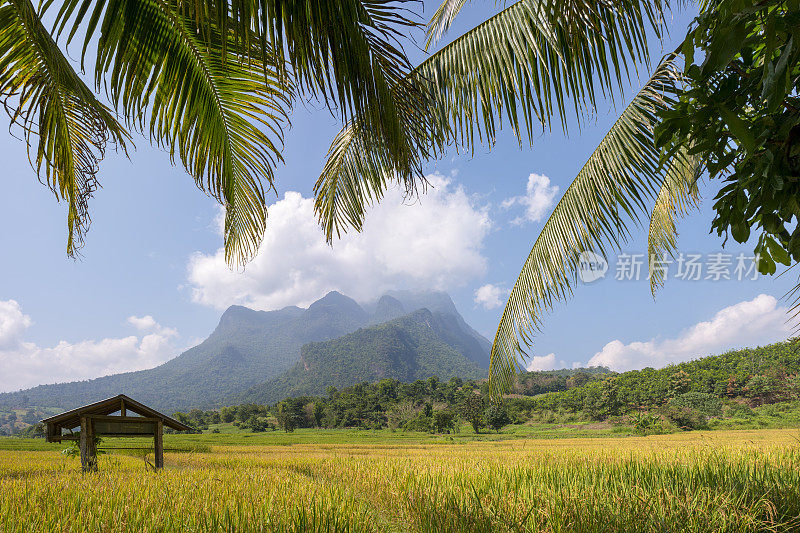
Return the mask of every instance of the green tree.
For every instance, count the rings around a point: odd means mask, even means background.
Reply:
[[[250,430],[254,432],[264,432],[269,428],[270,424],[268,420],[264,417],[260,417],[253,415],[244,422],[240,427]],[[288,431],[292,431],[293,429]]]
[[[692,381],[689,375],[684,370],[679,370],[670,377],[670,389],[673,396],[676,396],[688,392]]]
[[[487,425],[493,430],[498,431],[503,427],[511,422],[511,421],[505,408],[502,404],[494,403],[487,408],[484,415]]]
[[[469,389],[460,403],[460,410],[462,415],[471,425],[476,433],[480,433],[480,429],[484,427],[486,422],[483,415],[485,408],[485,402],[483,398],[480,394],[476,394]]]
[[[800,212],[800,82],[800,4],[795,0],[768,0],[756,2],[717,0],[706,4],[680,48],[684,58],[683,87],[677,106],[662,113],[663,121],[657,128],[656,138],[669,154],[690,142],[692,152],[701,156],[711,178],[721,179],[722,185],[715,199],[712,231],[745,244],[756,231],[757,237],[754,252],[758,258],[758,270],[764,274],[775,274],[777,262],[788,266],[800,260],[800,229],[796,222]]]
[[[305,416],[304,407],[305,403],[302,398],[289,398],[277,404],[276,416],[279,426],[287,432],[292,432],[298,427],[303,427],[305,420]]]
[[[652,294],[664,283],[664,270],[658,267],[677,250],[676,219],[693,210],[699,202],[697,182],[704,170],[719,181],[712,230],[741,242],[748,241],[751,227],[761,231],[755,250],[759,272],[774,274],[776,261],[787,265],[800,260],[800,234],[796,222],[800,209],[797,200],[800,157],[800,49],[795,45],[800,37],[800,9],[797,1],[767,1],[713,0],[700,3],[700,13],[678,51],[667,55],[615,123],[565,193],[541,231],[508,300],[493,345],[490,377],[495,395],[508,389],[523,351],[522,347],[541,326],[541,317],[557,301],[569,296],[577,276],[580,251],[591,251],[604,256],[630,234],[629,223],[643,216],[649,217],[648,247]]]
[[[441,409],[435,411],[433,417],[433,428],[436,433],[443,433],[455,430],[457,418],[456,414],[451,409]]]
[[[325,411],[325,407],[322,401],[318,401],[313,403],[313,416],[315,423],[316,427],[322,427]]]
[[[751,377],[746,384],[744,389],[747,396],[753,400],[756,404],[771,403],[772,398],[778,393],[778,388],[775,379],[768,375],[760,374]]]
[[[43,423],[36,423],[27,427],[18,434],[24,438],[45,438],[46,434],[46,429]]]

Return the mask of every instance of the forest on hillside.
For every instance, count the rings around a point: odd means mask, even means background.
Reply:
[[[305,427],[413,430],[448,433],[467,423],[476,431],[496,429],[510,423],[596,421],[631,424],[645,434],[704,428],[715,421],[738,420],[744,425],[756,425],[755,419],[765,406],[793,406],[800,401],[800,339],[755,348],[741,349],[657,369],[649,368],[620,373],[601,367],[528,372],[519,373],[512,389],[500,402],[490,403],[488,384],[485,380],[464,380],[456,376],[446,381],[433,377],[408,383],[393,378],[341,388],[328,387],[325,395],[291,397],[272,404],[245,403],[214,410],[195,410],[174,413],[175,417],[200,431],[219,431],[214,425],[233,424],[242,430],[261,431],[282,429],[288,431]],[[0,414],[0,434],[21,434],[34,437],[40,430],[33,422],[41,414],[32,409]]]
[[[389,379],[338,389],[330,386],[326,395],[293,397],[271,405],[246,404],[213,411],[195,410],[174,415],[200,431],[221,423],[233,423],[242,428],[257,431],[281,428],[290,432],[299,427],[351,427],[375,429],[382,428],[444,432],[454,431],[462,421],[468,423],[476,430],[496,429],[510,423],[525,423],[530,421],[587,420],[630,423],[644,433],[706,428],[712,420],[734,419],[746,421],[757,416],[759,407],[800,400],[800,341],[794,340],[762,347],[742,349],[657,369],[648,368],[616,374],[604,367],[519,373],[511,393],[498,403],[490,403],[487,382],[454,378],[443,382],[434,377],[409,383]]]

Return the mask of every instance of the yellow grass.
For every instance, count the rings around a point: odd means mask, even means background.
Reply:
[[[797,430],[760,430],[756,431],[698,432],[652,437],[502,441],[455,444],[384,445],[351,443],[316,445],[214,447],[210,453],[166,454],[167,469],[158,473],[146,471],[140,458],[125,456],[101,456],[99,473],[82,475],[77,460],[66,459],[56,451],[0,451],[0,531],[570,531],[791,531],[800,528],[800,449]]]

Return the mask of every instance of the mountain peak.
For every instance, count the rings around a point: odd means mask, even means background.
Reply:
[[[259,312],[249,308],[239,305],[230,305],[224,312],[220,318],[217,328],[229,326],[236,323],[243,322],[248,322],[253,320],[257,317]]]
[[[344,295],[337,291],[330,291],[323,297],[312,303],[308,308],[309,311],[322,308],[341,308],[348,311],[358,312],[360,314],[365,312],[356,301],[349,297]]]
[[[334,290],[327,292],[327,294],[320,300],[330,297],[334,298],[337,297],[345,297],[345,295],[344,295],[338,291]]]
[[[392,296],[387,295],[383,295],[378,301],[373,312],[372,323],[381,323],[389,321],[404,315],[406,312],[405,308],[401,302]]]
[[[460,316],[449,294],[443,291],[433,290],[422,291],[400,290],[395,291],[389,291],[384,295],[389,296],[401,302],[407,311],[412,311],[417,309],[426,308],[433,312],[438,312],[457,315]]]
[[[316,301],[309,306],[304,315],[309,322],[309,327],[320,327],[320,340],[332,338],[336,332],[328,329],[333,323],[343,330],[352,331],[368,323],[368,314],[356,301],[336,291],[331,291],[322,298]]]

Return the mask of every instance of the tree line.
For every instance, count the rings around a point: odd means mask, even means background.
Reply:
[[[342,388],[329,387],[326,395],[292,397],[271,405],[245,404],[208,411],[195,410],[175,413],[176,418],[201,431],[215,424],[232,423],[241,428],[256,431],[317,427],[412,430],[443,433],[454,432],[464,422],[476,431],[497,430],[507,424],[564,419],[574,420],[625,421],[643,430],[693,429],[705,427],[711,418],[749,416],[755,406],[800,399],[800,340],[792,340],[757,348],[748,348],[655,369],[649,368],[619,373],[603,368],[524,372],[517,374],[511,392],[499,402],[492,402],[488,383],[484,380],[463,380],[457,377],[444,382],[435,377],[407,383],[389,379]]]

